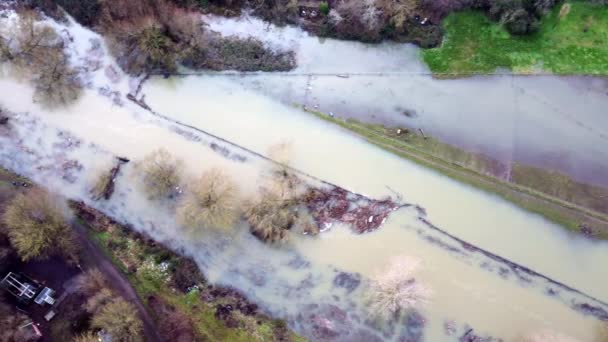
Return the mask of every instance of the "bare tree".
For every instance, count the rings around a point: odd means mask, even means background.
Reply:
[[[183,163],[182,161],[171,156],[166,149],[162,148],[147,155],[137,166],[140,172],[145,190],[151,199],[160,199],[172,197],[178,193]]]
[[[254,200],[246,201],[244,215],[250,226],[251,232],[257,237],[263,241],[268,242],[279,242],[287,240],[287,232],[294,224],[297,218],[297,213],[295,210],[295,199],[286,196],[284,192],[262,188],[259,197]]]
[[[88,298],[88,299],[85,305],[85,309],[89,312],[94,314],[98,312],[113,301],[115,300],[115,297],[111,290],[107,288],[103,288]]]
[[[399,256],[390,261],[386,268],[381,272],[371,279],[369,290],[369,309],[376,316],[384,318],[389,318],[399,313],[403,310],[412,309],[424,304],[430,299],[432,293],[430,289],[416,280],[415,273],[419,267],[420,261],[414,258],[407,256]]]
[[[37,188],[29,191],[25,194],[19,194],[11,201],[3,216],[3,221],[6,227],[10,242],[22,260],[43,259],[55,254],[62,254],[71,261],[76,261],[78,248],[75,242],[75,236],[67,221],[65,203],[42,190]]]
[[[111,335],[113,341],[122,342],[130,342],[141,341],[141,335],[143,324],[134,306],[121,298],[118,298],[104,306],[94,314],[91,322],[93,327],[101,329]]]
[[[50,106],[65,105],[77,99],[81,92],[82,86],[77,73],[69,64],[69,59],[64,50],[64,43],[52,27],[36,22],[36,13],[24,11],[15,25],[5,30],[5,34],[0,34],[0,62],[9,62],[18,74],[25,75],[35,85],[35,100]]]
[[[92,296],[103,289],[107,287],[107,280],[103,274],[97,268],[93,268],[78,276],[76,284],[78,291],[88,296]]]
[[[178,210],[178,216],[182,224],[193,229],[204,228],[214,228],[226,230],[232,228],[238,216],[238,193],[236,184],[232,181],[228,175],[218,169],[212,169],[203,173],[200,177],[189,190],[189,194],[183,199]]]

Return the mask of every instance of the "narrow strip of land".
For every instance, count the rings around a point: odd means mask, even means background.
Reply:
[[[453,179],[497,195],[509,201],[522,208],[540,215],[551,221],[560,225],[572,231],[586,233],[585,227],[593,227],[593,237],[600,239],[608,239],[608,219],[607,215],[589,209],[561,199],[521,185],[505,181],[501,179],[483,174],[453,162],[442,159],[405,142],[377,133],[365,125],[354,120],[344,120],[310,110],[306,111],[324,120],[338,125],[356,134],[371,143],[396,155],[437,171]]]

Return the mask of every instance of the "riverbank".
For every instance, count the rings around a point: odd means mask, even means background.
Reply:
[[[163,338],[170,341],[182,340],[225,341],[306,341],[305,339],[289,331],[285,322],[263,314],[256,304],[251,302],[237,290],[210,284],[193,260],[179,255],[141,233],[119,224],[102,213],[79,202],[71,202],[78,219],[87,230],[89,236],[129,281],[146,307],[153,317]]]
[[[522,36],[511,35],[500,23],[492,22],[487,16],[478,11],[466,11],[453,13],[444,20],[443,25],[446,34],[442,45],[437,48],[424,50],[423,56],[431,71],[439,77],[462,77],[493,73],[498,69],[505,68],[516,74],[544,74],[548,73],[560,75],[608,75],[608,46],[604,43],[608,32],[608,7],[580,1],[573,1],[554,8],[542,18],[538,32]]]
[[[338,125],[360,136],[371,143],[399,156],[413,161],[458,181],[497,195],[522,208],[537,214],[574,232],[600,239],[608,239],[608,217],[605,213],[596,211],[564,199],[570,197],[584,199],[584,185],[561,188],[568,189],[558,197],[542,191],[554,190],[570,178],[565,176],[557,177],[551,172],[518,164],[511,165],[509,173],[516,177],[509,177],[510,181],[497,177],[496,173],[504,170],[496,161],[479,154],[469,153],[426,136],[421,132],[407,132],[406,128],[387,128],[381,125],[368,124],[352,119],[344,120],[311,110],[306,111],[322,119]],[[596,205],[602,205],[604,193],[597,193]]]

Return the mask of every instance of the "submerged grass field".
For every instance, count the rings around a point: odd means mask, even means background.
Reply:
[[[333,118],[322,113],[308,110],[308,112],[322,119],[338,125],[357,134],[369,142],[392,153],[438,172],[457,181],[496,195],[526,210],[537,214],[574,232],[580,233],[583,227],[591,227],[593,236],[598,239],[608,239],[608,215],[591,210],[583,206],[588,203],[576,204],[572,199],[587,196],[594,192],[585,187],[581,189],[573,182],[564,182],[568,187],[557,184],[562,178],[553,179],[553,173],[543,170],[516,165],[512,166],[518,179],[533,178],[527,182],[519,183],[511,182],[495,177],[491,171],[497,171],[496,163],[487,157],[457,149],[430,137],[424,138],[417,134],[396,136],[393,129],[378,125],[365,123],[351,119]],[[537,182],[533,180],[541,178],[542,182]],[[554,193],[560,188],[562,193]]]
[[[567,14],[560,17],[561,6],[557,6],[542,19],[540,31],[528,36],[514,36],[498,23],[493,22],[482,13],[477,11],[465,11],[452,14],[445,19],[444,26],[446,33],[442,47],[423,51],[423,57],[433,73],[438,75],[445,74],[459,75],[486,74],[504,68],[520,74],[529,74],[543,72],[562,74],[608,75],[608,6],[593,5],[587,2],[574,1],[566,4],[571,6]]]

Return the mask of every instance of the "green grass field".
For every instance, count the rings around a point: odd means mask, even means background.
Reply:
[[[491,73],[500,68],[505,68],[520,74],[542,73],[569,74],[608,75],[608,6],[593,5],[585,2],[571,2],[569,13],[559,19],[561,5],[555,8],[543,18],[540,29],[537,33],[527,36],[514,36],[508,33],[505,28],[487,18],[483,13],[475,11],[456,12],[445,19],[444,24],[446,35],[441,47],[423,51],[423,58],[433,72],[439,76],[482,74]]]

